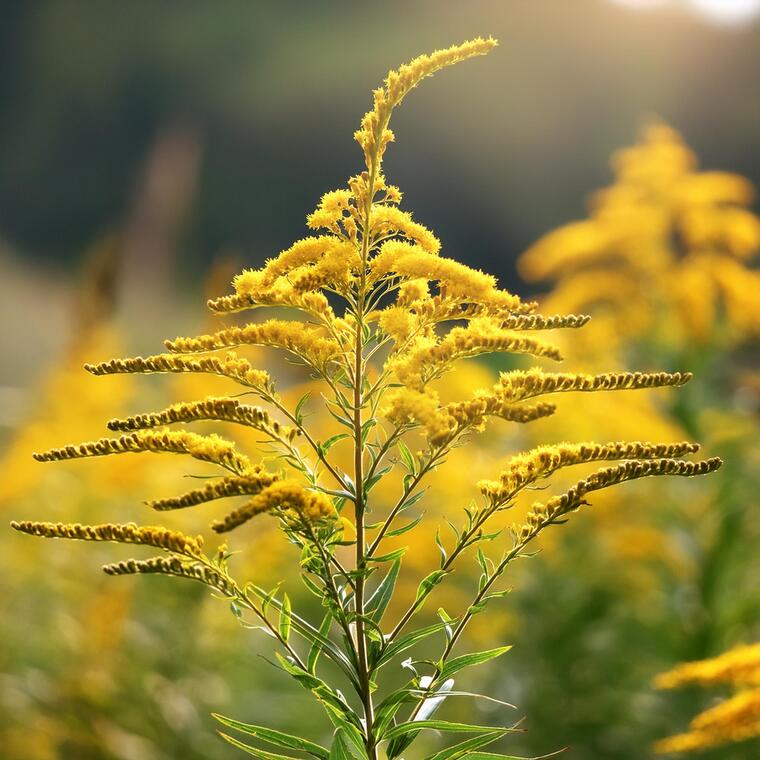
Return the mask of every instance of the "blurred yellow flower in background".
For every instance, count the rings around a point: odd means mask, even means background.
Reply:
[[[605,338],[623,342],[626,338],[647,333],[656,340],[681,347],[687,341],[707,342],[719,333],[722,341],[736,342],[760,335],[760,272],[751,268],[760,250],[760,219],[749,207],[756,195],[751,183],[741,176],[719,171],[699,171],[696,157],[675,130],[660,122],[645,127],[639,144],[616,153],[612,160],[615,184],[592,195],[589,218],[565,225],[539,239],[521,258],[518,271],[529,282],[552,281],[556,286],[543,302],[543,308],[598,313],[600,304],[607,305]]]
[[[688,685],[696,685],[706,687],[728,685],[734,693],[726,699],[700,713],[691,722],[688,732],[670,737],[657,743],[656,750],[660,753],[673,753],[699,750],[760,736],[760,644],[738,646],[714,658],[682,664],[656,678],[654,686],[664,689],[671,689]]]

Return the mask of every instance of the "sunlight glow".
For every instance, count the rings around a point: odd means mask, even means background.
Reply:
[[[700,14],[712,20],[722,23],[741,23],[749,21],[760,14],[760,0],[689,0],[689,4]]]
[[[612,0],[615,4],[637,10],[647,10],[662,7],[681,7],[694,13],[703,18],[718,24],[735,25],[747,23],[760,16],[760,0]]]

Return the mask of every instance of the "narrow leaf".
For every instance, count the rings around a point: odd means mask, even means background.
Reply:
[[[324,454],[328,453],[331,448],[337,443],[342,440],[351,436],[347,433],[340,433],[332,436],[320,444],[321,449]]]
[[[312,392],[306,392],[299,400],[295,408],[294,413],[294,417],[299,424],[301,424],[303,420],[303,416],[302,411],[303,407],[310,397]]]
[[[478,737],[473,737],[455,745],[453,745],[433,755],[429,756],[426,760],[458,760],[463,757],[471,758],[474,755],[469,751],[486,746],[504,736],[505,731],[501,730],[495,730]]]
[[[440,720],[423,720],[408,722],[396,725],[387,731],[383,739],[390,740],[418,730],[434,730],[445,732],[478,733],[491,732],[498,730],[506,733],[516,730],[512,728],[474,725]]]
[[[256,737],[263,741],[278,746],[306,752],[317,758],[323,760],[328,757],[328,750],[320,745],[305,739],[265,727],[245,723],[217,714],[211,714],[215,719],[224,725],[245,734]]]
[[[400,558],[396,558],[393,562],[388,572],[367,602],[366,612],[375,622],[379,623],[392,597],[400,570],[401,562]]]
[[[439,680],[445,680],[464,668],[484,663],[496,658],[509,651],[513,647],[509,646],[505,646],[475,653],[468,654],[457,657],[450,660],[445,664],[439,676]]]
[[[228,735],[221,731],[217,731],[219,736],[232,745],[261,760],[294,760],[293,756],[269,752],[246,744]]]
[[[402,535],[415,527],[422,519],[423,515],[419,515],[419,516],[410,522],[405,525],[401,527],[387,532],[386,535],[388,537],[394,537]]]
[[[380,563],[389,561],[399,559],[405,555],[409,547],[402,547],[383,555],[379,555],[368,557],[368,561]]]
[[[283,597],[283,602],[280,611],[278,627],[280,635],[285,642],[288,641],[291,629],[291,623],[292,619],[291,614],[291,603],[286,592]]]
[[[315,638],[309,653],[307,661],[307,667],[310,673],[314,673],[318,659],[324,646],[320,639]],[[321,638],[326,639],[329,633],[333,619],[332,613],[327,613],[323,619],[318,632]]]
[[[422,598],[428,595],[433,588],[440,583],[447,573],[447,571],[437,570],[432,572],[422,580],[418,587],[415,601],[418,601]]]
[[[369,760],[362,741],[354,736],[344,727],[339,727],[335,733],[333,743],[330,750],[329,760]]]
[[[397,447],[402,458],[404,464],[409,472],[413,474],[416,472],[416,467],[414,457],[406,444],[400,440],[397,445]]]
[[[382,654],[377,664],[377,667],[389,661],[394,657],[428,637],[441,631],[448,623],[439,622],[412,632],[408,634],[388,645]]]

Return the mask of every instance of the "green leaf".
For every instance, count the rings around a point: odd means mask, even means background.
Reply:
[[[282,584],[280,581],[273,589],[268,592],[264,592],[262,598],[262,602],[261,609],[263,613],[266,613],[268,606],[276,600],[276,595],[280,588]]]
[[[404,556],[408,550],[408,547],[402,547],[393,551],[383,555],[372,556],[367,558],[368,561],[380,563],[398,559]]]
[[[296,614],[291,612],[292,626],[305,638],[312,642],[319,639],[326,654],[339,666],[352,682],[356,683],[356,674],[351,662],[336,644],[325,637],[321,636],[316,628]],[[245,588],[247,593],[251,592],[263,599],[269,595],[266,591],[252,583],[248,583]],[[276,609],[281,609],[282,603],[275,597],[271,597],[271,604]],[[320,598],[324,598],[324,594],[320,593]],[[307,576],[301,575],[302,580]]]
[[[320,678],[286,659],[277,652],[276,656],[282,668],[305,688],[310,691],[326,710],[331,718],[335,717],[342,722],[355,723],[358,728],[359,720],[352,709],[338,693],[333,690]]]
[[[403,462],[407,469],[411,474],[415,474],[416,468],[414,457],[406,444],[401,440],[399,440],[397,447],[402,458]]]
[[[474,757],[470,750],[486,746],[504,736],[505,731],[501,730],[495,730],[478,737],[474,737],[447,748],[437,753],[426,758],[426,760],[458,760],[463,757]]]
[[[280,611],[278,627],[280,635],[285,642],[288,641],[290,633],[292,620],[291,611],[291,604],[287,593],[285,593]]]
[[[443,567],[447,559],[447,553],[445,547],[444,547],[440,537],[440,529],[437,529],[435,535],[435,543],[438,548],[441,555],[441,567]]]
[[[405,686],[398,689],[390,694],[377,705],[374,730],[380,736],[392,720],[396,713],[405,702],[417,701],[419,697],[415,694],[418,690],[415,685],[415,681],[409,681]]]
[[[426,490],[422,490],[410,497],[404,500],[402,510],[405,511],[407,510],[423,498],[426,494]]]
[[[448,571],[440,570],[440,569],[429,573],[420,583],[417,590],[415,601],[419,601],[423,597],[427,596],[434,587],[439,584],[448,573]]]
[[[363,489],[365,497],[381,479],[392,470],[392,465],[389,465],[374,473],[370,478],[365,480]]]
[[[365,749],[361,735],[356,730],[352,731],[345,727],[341,727],[336,730],[329,755],[329,760],[369,760],[368,756]]]
[[[441,631],[448,623],[439,622],[429,626],[419,629],[408,634],[388,645],[382,654],[376,666],[378,667],[431,635]]]
[[[324,645],[320,639],[315,638],[309,653],[307,661],[307,667],[310,673],[315,673],[316,665]],[[318,632],[321,639],[326,639],[329,633],[333,619],[332,613],[327,613],[323,619]]]
[[[327,454],[332,447],[341,440],[351,437],[348,433],[340,433],[330,437],[325,441],[319,444],[320,449],[323,454]]]
[[[389,759],[395,758],[413,742],[421,730],[428,729],[443,731],[478,733],[487,733],[498,731],[504,734],[514,730],[510,728],[476,726],[467,724],[436,720],[419,720],[397,725],[390,729],[383,738],[386,739],[391,738],[387,750],[387,755]]]
[[[511,645],[492,649],[460,656],[452,659],[447,662],[442,669],[439,676],[439,680],[445,680],[464,668],[484,663],[496,658],[512,649]]]
[[[256,737],[263,741],[277,746],[306,752],[321,760],[325,760],[329,754],[328,750],[320,745],[302,738],[265,727],[245,723],[217,714],[211,714],[215,719],[224,725],[245,734]]]
[[[437,610],[437,614],[440,620],[446,625],[444,629],[446,636],[448,642],[452,639],[454,632],[454,627],[452,624],[452,619],[445,610],[445,609],[441,607]]]
[[[419,730],[435,730],[444,732],[480,733],[498,731],[506,733],[516,730],[515,729],[503,727],[483,726],[439,720],[421,720],[419,721],[412,721],[396,725],[389,729],[382,738],[385,740],[391,740]]]
[[[366,444],[368,436],[372,429],[377,423],[377,418],[371,417],[365,421],[362,427],[361,439],[362,445]]]
[[[365,608],[366,612],[375,622],[379,623],[392,597],[400,570],[401,562],[400,558],[396,558],[393,562],[388,572],[372,595],[368,600]]]
[[[333,410],[331,409],[329,405],[326,405],[325,408],[336,420],[346,427],[353,428],[353,421],[347,417],[343,417]]]
[[[261,760],[294,760],[293,756],[270,752],[257,748],[252,747],[228,735],[221,731],[217,731],[219,736],[232,745]]]
[[[295,408],[293,415],[299,425],[303,423],[303,416],[302,411],[303,407],[310,397],[312,392],[308,391],[299,400]]]
[[[394,537],[402,535],[415,527],[422,519],[423,515],[421,514],[416,518],[402,527],[386,532],[386,537]]]

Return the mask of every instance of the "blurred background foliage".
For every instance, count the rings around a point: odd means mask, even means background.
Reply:
[[[617,0],[386,3],[106,2],[43,0],[0,5],[0,313],[4,326],[0,371],[0,508],[8,518],[127,521],[141,516],[143,499],[174,488],[185,472],[147,455],[48,467],[32,462],[30,451],[102,435],[104,419],[211,392],[193,379],[91,378],[79,369],[84,361],[155,350],[162,337],[205,331],[204,297],[225,292],[233,272],[272,256],[302,234],[305,212],[360,165],[351,136],[373,88],[388,68],[423,51],[482,33],[497,36],[503,45],[486,61],[431,80],[398,115],[387,175],[406,192],[405,205],[440,236],[449,255],[491,271],[520,294],[539,294],[546,310],[589,312],[595,319],[565,346],[569,369],[692,369],[698,377],[679,392],[627,393],[561,404],[559,414],[516,433],[498,426],[471,448],[457,450],[450,471],[469,473],[434,485],[429,511],[456,516],[474,495],[470,485],[518,448],[568,439],[695,439],[727,462],[717,475],[698,483],[633,483],[549,536],[540,555],[519,567],[496,620],[473,625],[469,643],[491,642],[495,632],[516,646],[496,667],[469,677],[469,682],[517,705],[528,732],[508,741],[511,751],[536,754],[567,746],[573,760],[639,759],[651,756],[653,741],[682,731],[713,696],[697,691],[658,693],[650,685],[657,672],[760,638],[759,536],[760,256],[753,185],[760,184],[759,24],[748,0],[718,3]],[[114,580],[99,576],[98,563],[115,558],[115,548],[44,545],[4,531],[0,537],[0,758],[10,760],[156,760],[235,757],[212,734],[210,710],[283,727],[313,721],[302,697],[259,657],[259,641],[201,589],[160,579]],[[265,586],[289,576],[295,557],[264,520],[247,532],[243,571]],[[405,569],[422,574],[437,555],[431,524],[412,533]],[[473,362],[446,384],[487,386],[500,366]],[[716,760],[743,760],[760,754],[758,743],[746,742],[704,754]],[[277,363],[293,399],[308,389],[308,378]],[[462,575],[439,599],[456,610],[472,579]],[[187,533],[206,524],[209,513],[197,512],[177,519]],[[452,700],[445,708],[452,719],[483,707]]]

